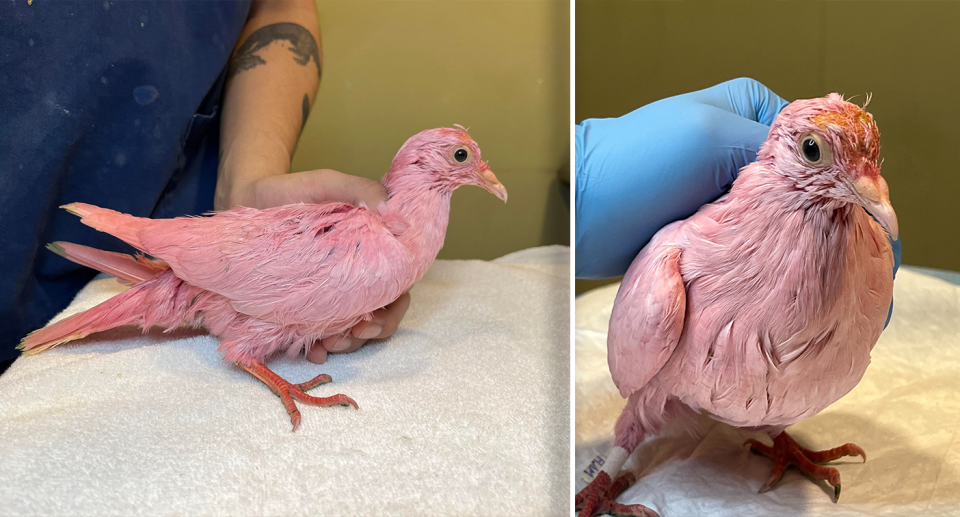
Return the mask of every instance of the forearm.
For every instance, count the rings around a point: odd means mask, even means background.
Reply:
[[[221,151],[215,205],[218,210],[230,207],[253,182],[264,177],[289,172],[290,161],[318,87],[322,65],[318,20],[313,0],[256,0],[231,58],[224,99],[220,138]]]

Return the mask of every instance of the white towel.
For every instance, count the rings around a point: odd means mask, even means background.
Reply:
[[[519,252],[495,261],[438,261],[412,291],[412,303],[399,331],[391,338],[349,354],[332,354],[323,366],[302,360],[278,359],[269,365],[285,378],[298,383],[326,372],[334,381],[310,392],[317,395],[348,394],[361,408],[299,406],[303,422],[296,433],[278,398],[260,381],[217,356],[218,340],[198,332],[140,334],[135,328],[117,329],[16,361],[0,379],[0,515],[554,515],[567,512],[569,501],[569,248],[556,246]],[[90,307],[123,290],[112,277],[98,277],[82,290],[60,318]]]
[[[850,441],[864,448],[869,459],[864,465],[859,458],[845,458],[832,464],[841,474],[842,492],[838,505],[833,502],[833,490],[824,484],[816,485],[792,467],[772,491],[762,494],[756,493],[771,471],[773,461],[750,453],[743,444],[748,434],[703,418],[699,438],[682,435],[651,438],[641,445],[623,468],[634,471],[640,479],[618,499],[620,503],[642,503],[666,517],[828,516],[835,517],[875,515],[932,517],[960,515],[960,288],[960,275],[905,267],[896,275],[893,318],[873,351],[872,362],[860,384],[851,393],[821,413],[788,429],[798,442],[812,449],[827,449]],[[582,471],[596,454],[606,454],[612,444],[614,423],[624,404],[610,378],[606,362],[606,331],[617,285],[586,292],[576,302],[575,474],[577,491],[583,487]],[[763,435],[749,435],[769,443]]]

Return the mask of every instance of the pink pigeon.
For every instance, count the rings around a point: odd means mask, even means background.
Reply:
[[[774,439],[772,447],[750,439],[751,449],[774,460],[774,469],[760,491],[770,490],[790,464],[812,478],[826,480],[840,497],[840,476],[836,469],[819,465],[846,456],[867,455],[853,443],[818,453],[799,446],[784,429],[821,411],[857,386],[870,361],[870,353],[883,329],[892,300],[894,259],[887,233],[895,240],[899,227],[879,165],[879,132],[871,114],[834,93],[826,97],[793,102],[779,114],[758,154],[758,161],[743,168],[728,194],[684,220],[671,223],[658,232],[634,260],[624,278],[614,304],[608,333],[608,365],[622,397],[629,399],[616,424],[614,446],[597,477],[575,497],[582,517],[600,513],[653,516],[657,514],[644,506],[618,504],[614,498],[633,481],[631,475],[617,476],[629,455],[642,440],[672,423],[681,423],[698,412],[735,427],[765,432]]]
[[[304,392],[331,380],[328,374],[294,385],[267,368],[263,362],[280,351],[292,356],[308,350],[323,338],[344,333],[408,291],[428,270],[442,246],[448,223],[451,194],[461,185],[478,185],[506,202],[508,192],[481,158],[480,149],[463,128],[428,129],[410,138],[401,147],[383,181],[389,197],[376,211],[344,203],[296,204],[262,210],[240,207],[203,217],[159,219],[140,218],[77,202],[62,207],[81,218],[84,224],[117,237],[157,260],[97,250],[69,243],[53,243],[49,248],[73,261],[113,275],[134,287],[88,310],[29,334],[19,346],[29,354],[121,325],[157,326],[169,330],[184,325],[203,328],[219,338],[223,356],[258,378],[280,397],[296,431],[301,418],[293,399],[317,406],[358,405],[344,394],[316,398]]]

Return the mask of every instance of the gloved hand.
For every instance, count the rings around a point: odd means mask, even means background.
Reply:
[[[702,90],[660,100],[618,118],[585,120],[576,127],[576,277],[581,278],[603,278],[623,275],[634,258],[656,232],[671,222],[688,217],[705,204],[715,200],[728,189],[742,167],[755,160],[760,146],[768,136],[770,126],[778,114],[789,103],[753,79],[739,78]],[[894,276],[900,264],[901,248],[898,240],[891,242],[895,258]]]
[[[705,204],[715,200],[729,188],[741,168],[754,160],[776,116],[788,103],[756,80],[742,78],[725,82],[710,88],[657,101],[618,118],[585,120],[576,127],[576,277],[581,278],[606,278],[624,274],[634,258],[656,232],[668,223],[688,217]],[[893,241],[897,271],[900,261],[900,242]]]
[[[584,120],[576,128],[576,277],[581,278],[601,278],[623,275],[633,259],[656,232],[668,223],[690,216],[703,205],[716,199],[729,188],[740,168],[755,160],[759,147],[768,135],[770,125],[787,102],[753,79],[735,79],[707,89],[659,100],[618,118]]]

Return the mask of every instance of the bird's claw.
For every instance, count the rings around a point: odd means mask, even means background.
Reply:
[[[328,374],[322,374],[304,383],[294,384],[287,381],[259,362],[252,362],[248,365],[237,363],[244,369],[266,384],[281,400],[291,419],[292,431],[296,431],[301,421],[301,416],[294,400],[310,405],[325,407],[336,405],[351,406],[355,409],[359,409],[357,403],[346,395],[338,394],[327,397],[314,397],[304,392],[333,380]]]
[[[784,432],[774,438],[774,446],[770,447],[754,439],[749,439],[744,443],[750,445],[752,452],[765,456],[774,460],[774,467],[767,481],[761,487],[757,493],[763,493],[769,491],[781,478],[787,467],[791,465],[796,466],[801,472],[814,479],[822,479],[834,487],[835,502],[839,500],[841,489],[839,470],[819,465],[846,456],[861,456],[866,462],[866,454],[864,450],[855,444],[850,443],[831,449],[823,451],[812,451],[801,446]]]
[[[308,391],[320,385],[332,382],[332,377],[327,374],[321,374],[312,379],[312,380],[294,385],[296,387],[304,392]]]
[[[613,517],[660,517],[658,513],[640,504],[629,505],[625,505],[609,500],[603,503],[598,510],[597,514],[602,515],[607,515]]]
[[[635,476],[629,472],[622,474],[611,482],[609,475],[605,472],[601,471],[590,484],[578,493],[575,497],[575,508],[581,510],[578,517],[591,517],[595,515],[607,515],[615,517],[660,517],[656,512],[640,504],[628,505],[619,504],[614,500],[635,481]]]

